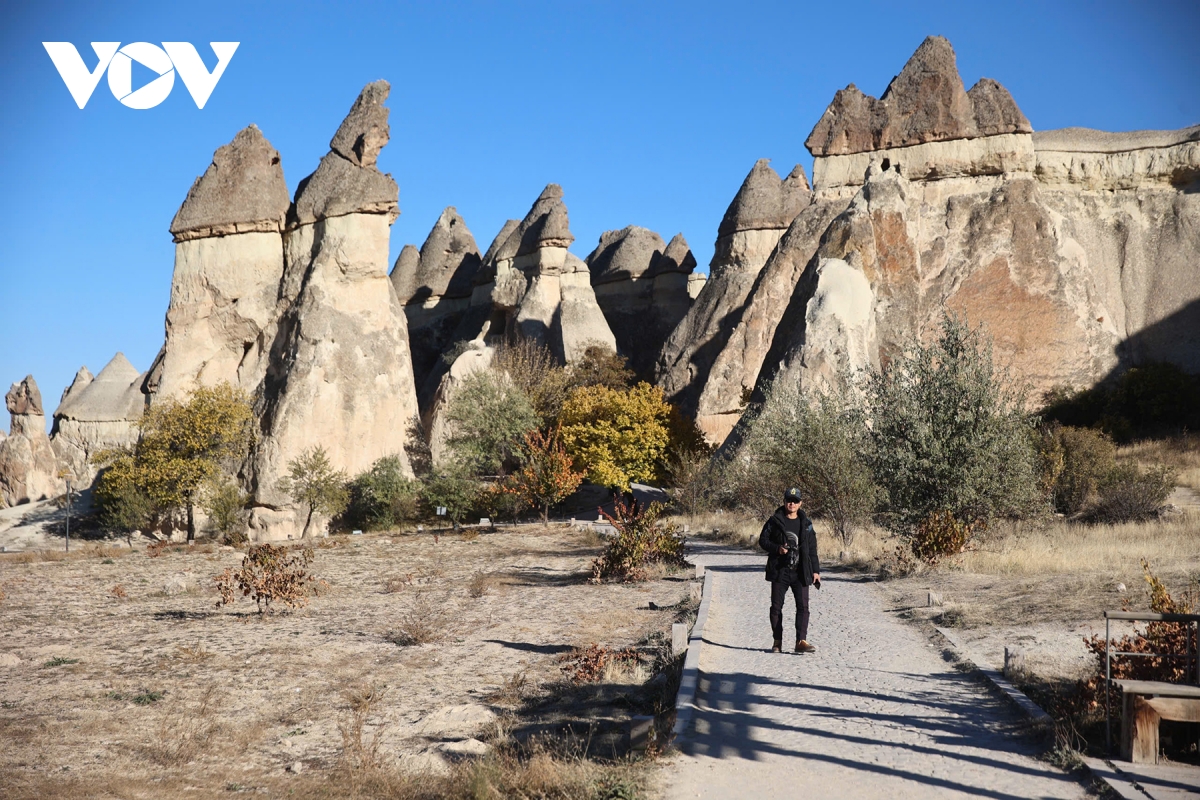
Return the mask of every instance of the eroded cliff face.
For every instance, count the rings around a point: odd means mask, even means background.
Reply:
[[[64,393],[53,415],[53,427],[49,438],[61,465],[68,469],[76,487],[89,485],[99,470],[91,460],[99,451],[135,446],[139,435],[138,423],[144,412],[147,398],[143,390],[146,375],[139,372],[119,351],[94,379],[85,366],[78,371],[72,383]]]
[[[1170,361],[1191,372],[1200,371],[1200,128],[1113,134],[1075,129],[1035,133],[1005,88],[989,78],[964,91],[949,42],[930,36],[878,101],[850,86],[838,93],[806,142],[815,156],[813,201],[796,217],[735,313],[720,316],[729,330],[703,381],[696,408],[701,426],[713,443],[723,441],[753,393],[775,378],[818,388],[843,371],[874,366],[929,334],[945,311],[961,314],[973,325],[983,324],[994,339],[997,360],[1032,388],[1032,397],[1054,386],[1087,386],[1137,362]]]

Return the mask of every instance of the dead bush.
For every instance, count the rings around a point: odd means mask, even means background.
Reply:
[[[645,579],[648,565],[687,566],[684,557],[684,538],[675,523],[663,522],[664,508],[656,502],[643,507],[636,499],[627,506],[620,496],[615,501],[613,514],[601,512],[617,532],[604,554],[593,562],[591,581],[596,583],[606,580],[634,581]]]
[[[481,571],[477,571],[472,576],[468,584],[468,595],[473,598],[480,598],[487,594],[498,585],[499,581],[495,573]]]
[[[579,684],[596,682],[606,678],[616,666],[631,666],[637,663],[639,654],[635,648],[616,649],[596,644],[591,644],[584,648],[577,648],[561,657],[561,669],[566,673],[573,683]]]
[[[127,599],[128,593],[122,585],[118,584],[112,587],[110,593],[115,599],[120,600]]]
[[[239,595],[248,596],[256,602],[260,614],[270,609],[272,602],[279,601],[293,608],[307,606],[309,592],[314,592],[323,582],[309,574],[308,567],[314,556],[311,547],[290,551],[286,548],[265,544],[250,547],[238,571],[228,568],[213,578],[221,597],[217,604],[217,608],[234,602]]]
[[[179,767],[192,762],[200,753],[208,750],[210,745],[218,736],[220,729],[219,721],[215,717],[215,709],[218,704],[216,687],[210,686],[202,692],[198,700],[193,703],[179,702],[164,709],[153,742],[147,749],[147,754],[153,762],[165,767]]]
[[[441,641],[448,637],[452,631],[454,620],[445,598],[438,599],[426,591],[417,595],[409,609],[399,615],[396,628],[387,634],[387,639],[400,646],[413,646]]]
[[[386,688],[370,685],[350,686],[341,693],[348,707],[348,715],[337,724],[342,740],[341,767],[349,774],[353,789],[357,778],[366,772],[371,772],[382,768],[382,761],[379,754],[384,728],[378,725],[368,741],[364,737],[368,718],[382,701],[386,693]]]

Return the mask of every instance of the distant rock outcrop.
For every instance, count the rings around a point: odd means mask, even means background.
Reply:
[[[597,300],[615,336],[619,352],[626,356],[634,373],[650,377],[665,341],[689,309],[693,299],[688,292],[690,275],[697,264],[682,234],[677,234],[668,246],[656,232],[636,226],[603,233],[596,248],[586,259]]]
[[[474,237],[454,207],[449,207],[442,212],[419,252],[409,244],[403,248],[394,265],[390,277],[399,299],[404,306],[410,336],[416,385],[422,385],[449,344],[470,303],[476,275],[480,269],[481,259]]]
[[[388,96],[388,83],[379,81],[365,87],[333,139],[315,174],[300,182],[285,238],[286,267],[279,293],[281,307],[267,372],[255,401],[262,434],[247,467],[257,508],[250,521],[253,532],[266,539],[295,524],[290,512],[291,499],[282,493],[278,484],[290,461],[312,447],[323,446],[334,466],[354,475],[384,455],[396,455],[410,472],[405,449],[418,418],[405,314],[387,274],[389,227],[398,214],[396,183],[375,168],[378,152],[388,140],[387,111],[381,104]]]
[[[782,181],[764,158],[755,164],[728,209],[720,225],[708,281],[664,346],[656,368],[656,380],[672,401],[680,404],[686,413],[695,414],[714,361],[739,321],[748,296],[781,237],[801,211],[811,204],[812,194],[802,167],[798,166]]]
[[[813,241],[820,241],[795,283],[757,378],[760,390],[772,378],[818,388],[843,370],[876,365],[929,334],[946,309],[987,327],[999,362],[1032,388],[1032,403],[1051,386],[1086,386],[1141,362],[1169,361],[1192,373],[1200,368],[1200,190],[1200,128],[1115,134],[1079,129],[1034,133],[1011,97],[997,82],[985,79],[964,93],[948,41],[931,36],[921,47],[878,102],[852,88],[839,92],[807,141],[814,155],[815,205],[849,203]],[[787,279],[756,286],[732,340],[751,337],[753,307],[780,307],[778,299],[763,303],[759,297],[786,294]]]
[[[142,390],[145,375],[138,372],[122,353],[118,352],[94,379],[86,367],[81,367],[70,387],[65,391],[53,416],[53,426],[50,436],[51,443],[62,465],[68,468],[77,486],[89,484],[98,472],[91,458],[102,450],[133,446],[137,441],[139,433],[137,425],[144,411],[147,397]]]
[[[46,424],[41,395],[34,378],[30,375],[20,382],[12,385],[6,396],[6,408],[10,415],[10,429],[7,437],[0,438],[0,506],[12,506],[56,495],[65,489],[64,480],[58,476],[59,465],[46,431]]]

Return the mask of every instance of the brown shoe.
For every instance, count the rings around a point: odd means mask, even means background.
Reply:
[[[817,648],[813,645],[807,642],[807,640],[798,640],[795,647],[795,652],[800,653],[810,653],[815,652]]]
[[[773,643],[772,652],[775,653],[782,653],[782,639],[775,639]]]

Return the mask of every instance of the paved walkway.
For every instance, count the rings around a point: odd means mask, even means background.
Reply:
[[[869,583],[849,575],[825,571],[822,591],[813,593],[810,640],[820,648],[814,655],[770,654],[769,591],[763,576],[764,555],[700,546],[694,560],[717,570],[700,661],[701,681],[694,721],[678,742],[682,752],[664,772],[665,798],[813,797],[830,798],[1079,798],[1088,796],[1081,785],[1057,769],[1035,758],[1036,747],[1018,735],[1022,721],[1013,709],[949,665],[918,631],[882,612],[880,597]],[[793,610],[790,597],[785,610],[785,637]]]

